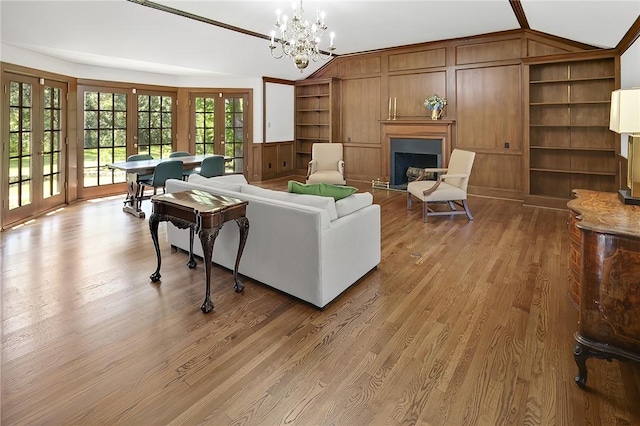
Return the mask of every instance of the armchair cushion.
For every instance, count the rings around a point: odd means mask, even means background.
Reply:
[[[437,181],[416,181],[409,184],[406,190],[421,200],[429,202],[433,202],[455,200],[467,200],[467,195],[466,191],[442,181],[440,183],[437,190],[428,195],[424,195],[424,191],[430,190],[433,186],[437,184]]]
[[[347,197],[357,192],[357,188],[349,186],[338,185],[323,183],[307,184],[303,184],[299,182],[290,180],[288,183],[288,192],[300,194],[305,194],[322,196],[327,197],[333,197],[335,201],[337,201]]]

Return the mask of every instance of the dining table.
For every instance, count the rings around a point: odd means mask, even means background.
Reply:
[[[157,165],[163,162],[170,161],[182,161],[183,165],[183,170],[190,170],[200,166],[203,160],[214,154],[198,155],[157,159],[132,161],[115,162],[106,165],[109,169],[125,171],[127,184],[127,194],[124,202],[123,211],[139,218],[145,218],[145,213],[141,208],[141,201],[146,198],[142,192],[142,187],[138,181],[138,176],[143,175],[152,175]]]

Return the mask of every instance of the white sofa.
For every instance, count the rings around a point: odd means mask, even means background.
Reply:
[[[336,202],[333,198],[273,191],[247,184],[242,174],[208,178],[192,174],[187,182],[169,179],[166,184],[167,193],[195,189],[200,189],[214,194],[228,196],[248,201],[247,216],[250,225],[248,237],[239,268],[239,273],[321,308],[325,306],[379,264],[381,257],[380,244],[381,238],[380,206],[372,203],[373,196],[369,193],[357,193]],[[234,222],[224,224],[215,242],[213,262],[229,269],[233,269],[238,246],[239,230]],[[170,244],[189,252],[189,229],[180,230],[167,222],[167,236]],[[202,257],[202,249],[197,236],[194,240],[194,253]]]

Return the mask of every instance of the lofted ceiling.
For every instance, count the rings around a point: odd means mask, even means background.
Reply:
[[[152,3],[141,0],[88,0],[62,1],[0,0],[2,47],[31,51],[78,64],[179,76],[194,76],[216,78],[260,78],[264,76],[293,80],[305,78],[326,63],[322,61],[312,64],[301,74],[289,59],[274,60],[269,53],[267,36],[273,28],[276,9],[281,9],[283,14],[291,15],[292,1],[156,0]],[[599,0],[595,1],[559,0],[432,0],[426,1],[306,0],[303,4],[307,16],[312,20],[318,7],[325,12],[328,30],[336,33],[336,54],[341,55],[390,47],[520,29],[523,16],[531,29],[601,48],[615,48],[640,15],[640,0]],[[170,8],[191,18],[157,9]],[[521,10],[520,22],[514,10]],[[220,27],[217,23],[236,28]]]

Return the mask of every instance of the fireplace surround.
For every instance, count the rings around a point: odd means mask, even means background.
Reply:
[[[441,167],[448,162],[448,157],[453,146],[455,146],[452,135],[453,120],[438,120],[416,119],[414,120],[387,120],[381,121],[382,157],[381,171],[386,174],[383,178],[392,185],[398,185],[398,183],[390,183],[397,180],[395,176],[396,161],[404,162],[404,159],[396,160],[393,151],[415,154],[408,159],[415,160],[418,164],[410,164],[410,166],[427,167]],[[406,180],[406,168],[404,172]],[[424,166],[419,162],[424,162]]]

